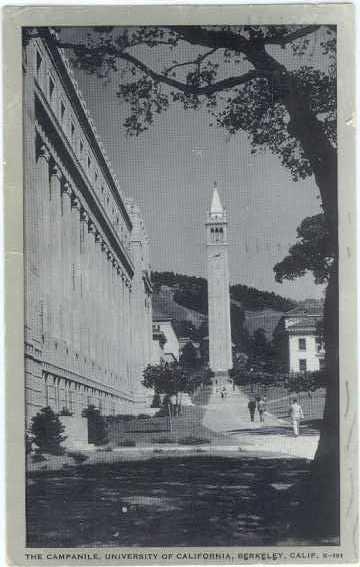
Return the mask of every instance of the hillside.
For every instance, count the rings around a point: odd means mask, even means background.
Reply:
[[[154,317],[161,316],[169,316],[176,322],[188,320],[198,329],[203,322],[207,323],[207,281],[203,278],[188,276],[171,272],[153,272],[152,279],[154,288],[153,301],[153,309]],[[296,306],[296,302],[282,297],[271,292],[265,292],[239,284],[231,287],[231,313],[233,340],[241,342],[245,330],[252,336],[257,328],[263,328],[266,334],[267,339],[271,340],[273,332],[279,320],[286,311]]]
[[[178,304],[174,299],[174,294],[176,289],[166,286],[161,286],[161,288],[158,292],[153,294],[152,302],[153,312],[153,320],[158,317],[167,316],[178,321],[189,320],[197,329],[205,320],[207,323],[207,316],[201,313],[200,312]]]

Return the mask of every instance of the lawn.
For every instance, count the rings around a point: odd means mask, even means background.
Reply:
[[[163,546],[245,546],[275,545],[293,535],[287,531],[299,501],[295,493],[287,490],[297,482],[309,479],[309,462],[302,459],[262,459],[246,456],[235,458],[200,456],[199,457],[154,459],[138,462],[125,462],[88,467],[84,465],[75,470],[35,475],[27,481],[27,544],[31,547]]]

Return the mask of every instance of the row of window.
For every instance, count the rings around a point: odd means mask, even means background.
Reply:
[[[75,124],[75,118],[72,117],[70,111],[67,111],[66,103],[60,97],[59,105],[56,110],[62,127],[64,132],[68,137],[71,144],[80,158],[80,162],[86,166],[88,176],[90,180],[94,182],[95,190],[99,189],[98,194],[103,205],[108,213],[116,231],[127,248],[129,247],[129,237],[128,232],[124,224],[120,222],[119,214],[116,214],[117,207],[113,203],[111,208],[110,200],[112,201],[110,194],[105,188],[103,183],[99,187],[100,177],[99,173],[94,164],[89,148],[85,147],[86,143],[78,133]],[[52,106],[56,105],[55,94],[55,80],[52,75],[47,74],[47,83],[45,87],[46,94]],[[39,83],[43,72],[43,59],[40,52],[36,49],[36,73]]]

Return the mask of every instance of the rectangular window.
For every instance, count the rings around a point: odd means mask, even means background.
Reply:
[[[82,154],[84,147],[83,141],[81,139],[80,141],[80,154]]]
[[[307,368],[307,363],[306,359],[299,359],[299,371],[302,372],[306,372]]]
[[[89,155],[87,160],[88,168],[92,167],[91,166],[91,160]]]
[[[306,339],[304,338],[299,338],[298,341],[299,346],[299,350],[305,351],[306,349]]]
[[[75,132],[75,127],[73,122],[71,122],[71,141],[73,141]]]
[[[62,100],[60,104],[60,109],[61,121],[63,121],[65,113],[65,106]]]

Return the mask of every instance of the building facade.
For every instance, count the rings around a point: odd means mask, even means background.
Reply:
[[[180,354],[179,341],[174,329],[171,318],[164,315],[156,314],[158,315],[154,315],[153,326],[153,363],[158,364],[161,362],[167,362],[169,363],[178,362]]]
[[[135,410],[145,397],[141,383],[143,369],[151,360],[152,338],[152,317],[149,257],[149,245],[140,211],[132,201],[125,200],[65,56],[54,42],[55,33],[42,27],[39,36],[25,42],[23,54],[24,130],[24,238],[25,260],[25,371],[26,415],[28,420],[44,406],[78,415],[89,405],[97,406],[103,414],[127,413]]]
[[[222,375],[226,378],[232,366],[232,347],[230,313],[230,303],[227,232],[227,222],[226,211],[223,207],[216,187],[215,186],[210,210],[207,216],[206,228],[207,234],[208,289],[208,311],[209,333],[209,367],[218,377]]]
[[[323,366],[325,356],[324,343],[321,337],[320,327],[322,322],[323,314],[323,306],[321,302],[313,300],[303,302],[295,308],[286,313],[282,319],[277,330],[277,336],[279,337],[284,365],[284,369],[289,372],[296,373],[301,373],[321,370]]]

